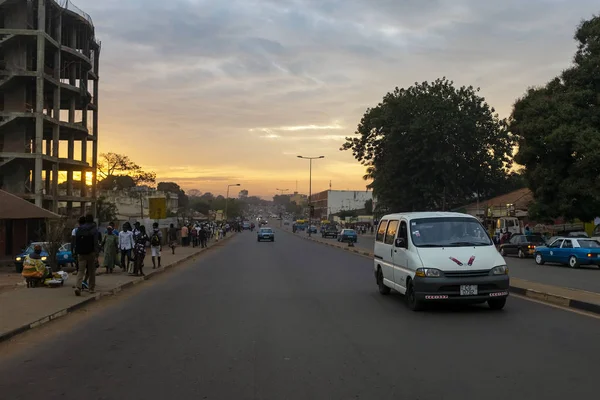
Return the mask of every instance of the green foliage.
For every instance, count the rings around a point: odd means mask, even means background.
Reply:
[[[189,205],[189,199],[184,190],[181,189],[179,185],[174,182],[160,182],[157,186],[157,190],[169,193],[178,194],[178,204],[180,208],[187,208]]]
[[[97,218],[100,223],[114,221],[117,217],[118,210],[116,204],[109,201],[104,197],[100,196],[97,200],[96,204],[96,208]]]
[[[104,179],[98,182],[98,187],[102,190],[113,190],[115,189],[120,190],[125,189],[129,189],[136,186],[136,183],[132,177],[127,175],[117,175],[115,176],[109,176]]]
[[[273,200],[274,204],[279,205],[285,206],[291,203],[289,195],[275,195],[273,198]]]
[[[378,208],[393,211],[410,211],[447,209],[471,201],[477,191],[483,197],[488,195],[506,176],[511,163],[512,149],[514,142],[505,124],[472,86],[455,88],[453,82],[443,78],[430,83],[418,83],[406,89],[396,89],[385,96],[380,104],[367,110],[357,128],[357,137],[348,138],[341,150],[351,150],[355,158],[368,168],[365,177],[378,199]]]
[[[578,43],[573,66],[542,87],[532,88],[515,104],[510,121],[511,132],[518,137],[519,150],[514,160],[525,166],[525,178],[536,200],[528,212],[535,218],[545,220],[560,217],[588,221],[600,215],[600,127],[600,16],[595,17],[580,24],[574,36]]]
[[[365,214],[368,215],[373,215],[373,200],[371,199],[366,200],[364,206]]]

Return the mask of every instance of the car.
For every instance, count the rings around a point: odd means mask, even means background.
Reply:
[[[252,227],[251,226],[250,222],[246,221],[244,221],[242,225],[243,230],[248,230]]]
[[[285,226],[289,226],[290,225],[290,221],[287,220],[283,222],[284,227]]]
[[[357,243],[358,236],[356,232],[352,229],[342,229],[337,238],[338,241],[340,242]]]
[[[71,264],[71,265],[75,264],[75,260],[73,254],[72,255],[71,243],[64,243],[59,249],[57,255],[57,261],[59,265]]]
[[[338,229],[334,226],[328,226],[323,230],[322,235],[322,237],[325,238],[330,237],[337,238],[338,236]]]
[[[377,228],[374,246],[373,271],[380,294],[387,295],[393,289],[406,296],[408,307],[414,311],[422,310],[428,302],[455,302],[471,304],[487,303],[491,309],[500,310],[505,306],[509,291],[510,282],[506,262],[497,250],[486,230],[477,218],[468,214],[449,212],[416,212],[408,213],[390,214],[382,217]]]
[[[503,257],[509,255],[516,255],[520,258],[523,258],[534,255],[536,247],[539,246],[544,245],[544,241],[541,235],[513,235],[510,239],[508,243],[501,244],[499,248],[500,253]]]
[[[308,229],[308,233],[315,234],[318,232],[317,227],[315,225],[311,225]]]
[[[547,246],[536,247],[535,262],[539,265],[543,265],[547,262],[552,263],[557,263],[567,265],[572,268],[578,268],[582,265],[591,265],[600,266],[600,242],[589,238],[580,238],[567,237],[556,239]]]
[[[26,257],[34,252],[34,247],[38,245],[42,247],[41,259],[44,263],[48,263],[48,259],[47,244],[46,242],[32,242],[22,253],[18,254],[15,258],[15,264],[16,272],[21,273],[23,269],[23,263]]]
[[[267,227],[262,227],[258,230],[257,235],[257,241],[259,242],[265,240],[273,242],[275,241],[275,235],[272,229]]]

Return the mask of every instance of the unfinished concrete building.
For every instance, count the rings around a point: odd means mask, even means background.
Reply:
[[[81,213],[95,210],[96,188],[96,171],[98,152],[98,78],[100,43],[96,40],[93,23],[90,17],[67,0],[0,0],[0,188],[54,212]]]

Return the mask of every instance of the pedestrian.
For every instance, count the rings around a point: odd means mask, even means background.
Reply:
[[[198,233],[198,236],[200,243],[201,248],[206,248],[207,246],[207,234],[205,229],[203,228],[201,228]]]
[[[192,247],[197,247],[198,243],[198,232],[195,226],[189,231],[189,234],[191,238]]]
[[[85,216],[81,216],[78,222],[78,226],[76,227],[72,230],[71,243],[71,247],[72,253],[75,263],[75,270],[74,275],[78,275],[77,274],[79,270],[79,261],[77,253],[76,244],[76,234],[78,227],[83,226],[85,223]]]
[[[183,247],[187,247],[188,243],[188,237],[189,231],[188,227],[184,224],[181,229],[181,235],[182,245]]]
[[[144,271],[143,273],[144,260],[146,253],[146,248],[149,238],[146,233],[145,226],[139,226],[139,234],[135,243],[135,266],[134,270],[133,275],[138,276],[138,275],[145,276]]]
[[[172,250],[172,254],[175,254],[175,249],[177,241],[177,229],[175,228],[173,223],[171,223],[170,226],[168,233],[169,242],[169,246],[170,246]]]
[[[116,262],[118,252],[119,244],[119,237],[113,234],[113,227],[109,225],[107,228],[107,233],[104,237],[102,242],[103,254],[103,264],[106,269],[106,273],[113,273]]]
[[[92,215],[90,214],[85,216],[85,224],[77,228],[76,237],[76,246],[80,264],[77,276],[77,280],[75,290],[75,296],[81,296],[82,284],[87,271],[89,278],[86,280],[89,286],[90,293],[95,293],[95,281],[97,256],[99,251],[98,230]]]
[[[153,269],[156,269],[157,267],[156,261],[158,261],[158,268],[162,267],[161,266],[161,262],[162,240],[162,232],[160,231],[158,223],[154,222],[153,225],[153,231],[150,237],[151,253],[152,259]]]
[[[123,230],[119,234],[119,247],[121,255],[120,264],[120,268],[124,271],[129,271],[132,260],[132,251],[134,247],[135,243],[133,238],[133,234],[130,223],[128,222],[123,224]]]

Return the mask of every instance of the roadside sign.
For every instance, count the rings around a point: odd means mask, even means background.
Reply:
[[[166,198],[162,197],[151,197],[147,200],[149,200],[149,218],[153,220],[158,220],[166,218],[167,212]]]

